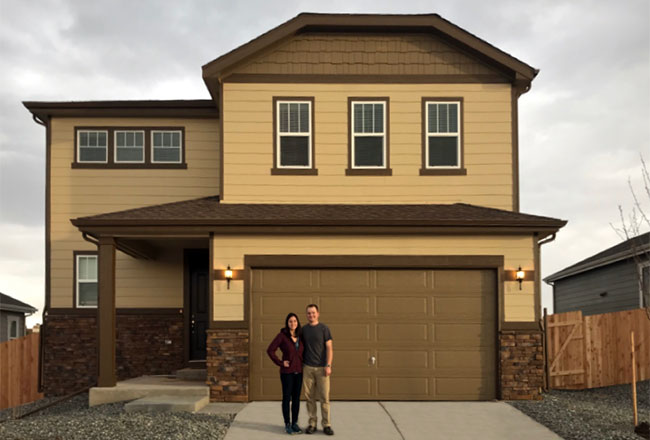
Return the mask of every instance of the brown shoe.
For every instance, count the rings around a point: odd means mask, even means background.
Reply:
[[[318,429],[314,426],[309,425],[306,429],[305,432],[307,434],[312,434]]]
[[[324,427],[323,432],[327,435],[334,435],[334,432],[330,426],[326,426],[328,427]]]

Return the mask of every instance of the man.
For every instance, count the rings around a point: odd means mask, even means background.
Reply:
[[[302,327],[303,340],[305,347],[303,357],[303,386],[309,418],[309,425],[305,431],[308,435],[314,433],[317,427],[317,409],[316,400],[320,400],[323,432],[328,435],[334,435],[330,421],[330,406],[329,401],[330,377],[332,370],[333,350],[331,333],[327,326],[319,322],[319,310],[317,304],[309,304],[306,309],[308,324]]]

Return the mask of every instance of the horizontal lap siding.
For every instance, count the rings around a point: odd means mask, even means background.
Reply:
[[[220,158],[218,151],[219,121],[214,119],[60,118],[54,118],[52,126],[51,187],[51,249],[50,270],[52,307],[73,307],[73,250],[96,250],[95,246],[83,240],[79,231],[70,223],[70,219],[85,216],[219,194],[219,176]],[[74,159],[74,126],[88,126],[185,127],[186,169],[70,169]],[[136,260],[118,251],[116,265],[116,307],[183,307],[182,269],[183,265],[182,249],[164,251],[156,261]]]
[[[588,315],[635,309],[640,307],[639,287],[636,269],[636,264],[632,261],[622,261],[563,279],[554,282],[554,313],[582,310],[583,315]],[[608,292],[606,296],[601,297],[600,293]]]
[[[513,206],[511,108],[510,85],[503,84],[242,84],[226,83],[224,87],[224,155],[225,203],[270,203],[451,203],[460,202],[511,210]],[[271,176],[270,171],[273,165],[273,115],[272,100],[274,96],[315,96],[315,162],[319,176]],[[464,97],[464,158],[467,176],[420,176],[422,149],[422,124],[421,97]],[[391,176],[345,176],[348,160],[348,98],[352,96],[389,96],[390,128],[389,135]]]
[[[271,237],[215,236],[213,241],[214,251],[213,268],[224,269],[229,265],[233,268],[243,268],[245,255],[495,255],[504,255],[504,268],[512,270],[520,266],[525,270],[534,270],[533,236],[348,236],[344,237],[330,236],[275,236]],[[506,282],[504,290],[505,321],[534,321],[534,282],[524,282],[520,291],[516,282]],[[214,284],[214,315],[216,320],[238,320],[243,318],[243,281],[233,280],[228,290],[225,281],[216,280]]]

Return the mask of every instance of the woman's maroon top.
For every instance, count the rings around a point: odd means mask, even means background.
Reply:
[[[273,362],[280,367],[280,373],[302,373],[302,362],[304,347],[302,340],[298,338],[299,347],[296,351],[295,343],[292,341],[290,336],[281,331],[270,344],[267,350],[267,353]],[[276,356],[276,351],[279,347],[282,353],[282,361]],[[283,361],[287,360],[291,363],[287,369],[283,365]]]

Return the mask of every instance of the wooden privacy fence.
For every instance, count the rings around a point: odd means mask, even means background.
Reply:
[[[0,343],[0,410],[28,403],[43,397],[38,391],[39,340],[39,333],[32,333],[26,336],[6,342]]]
[[[645,308],[633,310],[586,316],[579,311],[545,315],[544,322],[546,335],[547,375],[549,388],[562,389],[583,389],[630,383],[632,379],[630,332],[634,330],[636,358],[636,372],[638,381],[650,379],[650,318]]]

